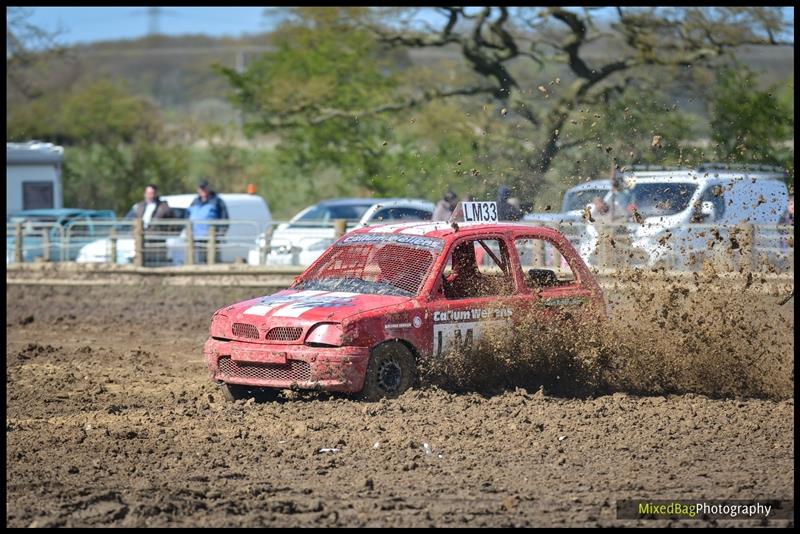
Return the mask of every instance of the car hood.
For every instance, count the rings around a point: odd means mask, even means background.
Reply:
[[[329,240],[332,242],[335,236],[335,232],[333,228],[327,227],[319,228],[294,228],[276,229],[272,236],[271,243],[271,247],[275,248],[296,246],[302,249],[306,249],[310,246],[323,240]]]
[[[393,306],[408,301],[410,297],[342,292],[299,290],[287,289],[272,295],[244,301],[221,309],[217,312],[227,317],[233,322],[242,322],[259,325],[282,324],[300,325],[321,322],[340,322],[346,318],[358,314],[389,306]]]

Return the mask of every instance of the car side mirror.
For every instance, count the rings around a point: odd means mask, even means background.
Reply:
[[[716,217],[715,208],[713,203],[709,201],[705,201],[701,203],[700,211],[700,215],[702,220],[709,220],[713,221]]]

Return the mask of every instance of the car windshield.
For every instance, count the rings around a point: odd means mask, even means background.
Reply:
[[[294,288],[307,290],[344,291],[356,293],[381,294],[410,297],[418,294],[428,276],[436,256],[443,247],[443,241],[435,238],[394,234],[355,234],[342,240],[327,250],[320,260],[301,276]]]
[[[578,191],[567,192],[564,198],[562,208],[562,212],[577,210],[581,210],[596,197],[603,198],[609,190],[606,188],[598,188],[596,189],[586,189]]]
[[[634,207],[644,217],[650,217],[674,215],[686,209],[689,205],[690,200],[697,188],[697,184],[687,183],[639,183],[630,188],[619,192],[615,200],[618,207],[631,211]]]
[[[310,208],[295,221],[291,223],[290,227],[304,227],[325,226],[330,224],[337,219],[345,219],[351,222],[358,222],[371,205],[341,205],[325,206],[317,205]]]

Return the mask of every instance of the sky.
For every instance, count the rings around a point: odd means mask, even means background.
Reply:
[[[58,39],[60,43],[68,45],[106,40],[127,39],[138,38],[147,35],[150,22],[147,7],[31,7],[32,13],[30,22],[48,31],[62,30]],[[163,7],[158,19],[159,31],[165,35],[203,34],[218,37],[224,36],[237,37],[245,33],[259,33],[271,30],[270,22],[264,15],[265,7]]]
[[[52,31],[61,30],[58,39],[59,44],[70,45],[95,41],[138,38],[147,35],[150,22],[148,7],[129,7],[31,7],[31,23],[45,30]],[[159,32],[167,35],[202,34],[217,37],[237,37],[247,33],[258,33],[270,31],[277,19],[265,17],[265,11],[274,8],[256,7],[181,7],[162,7],[158,20]],[[794,20],[794,8],[785,7],[787,19]],[[440,16],[429,12],[430,20],[436,20]]]

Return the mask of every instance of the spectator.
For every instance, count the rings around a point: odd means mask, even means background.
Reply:
[[[612,216],[611,218],[610,208],[601,196],[595,196],[588,206],[591,217],[594,221],[595,224],[608,224],[612,222]],[[592,221],[584,221],[588,223]]]
[[[202,224],[197,221],[223,220],[229,218],[225,202],[211,189],[208,180],[202,180],[198,185],[197,191],[198,195],[188,208],[189,218],[192,222],[192,231],[195,244],[195,263],[200,264],[207,262],[209,224]],[[220,225],[216,225],[216,236],[223,236],[227,227]],[[218,264],[220,260],[219,246],[215,252],[215,260]]]
[[[451,221],[464,221],[463,202],[475,202],[475,197],[469,194],[465,194],[461,199],[461,201],[456,202],[456,205],[451,215]]]
[[[518,208],[509,203],[510,191],[506,185],[501,185],[498,189],[497,197],[496,201],[499,221],[519,221],[522,217],[522,211]]]
[[[452,214],[458,204],[458,198],[455,192],[449,189],[438,202],[433,213],[432,220],[435,221],[449,221]]]
[[[174,217],[168,203],[159,199],[157,185],[150,184],[145,187],[144,194],[144,200],[134,205],[129,215],[131,218],[142,219],[145,232],[143,258],[143,266],[154,266],[167,263],[166,236],[167,227],[160,225],[154,225],[151,229],[151,222],[155,219],[166,219]]]
[[[154,184],[150,184],[145,187],[144,194],[144,200],[134,205],[132,212],[132,218],[142,219],[144,229],[148,229],[152,219],[172,218],[172,211],[168,204],[164,201],[160,200],[157,188]]]
[[[780,224],[785,225],[794,225],[794,195],[789,195],[788,200],[787,209],[781,217]]]

